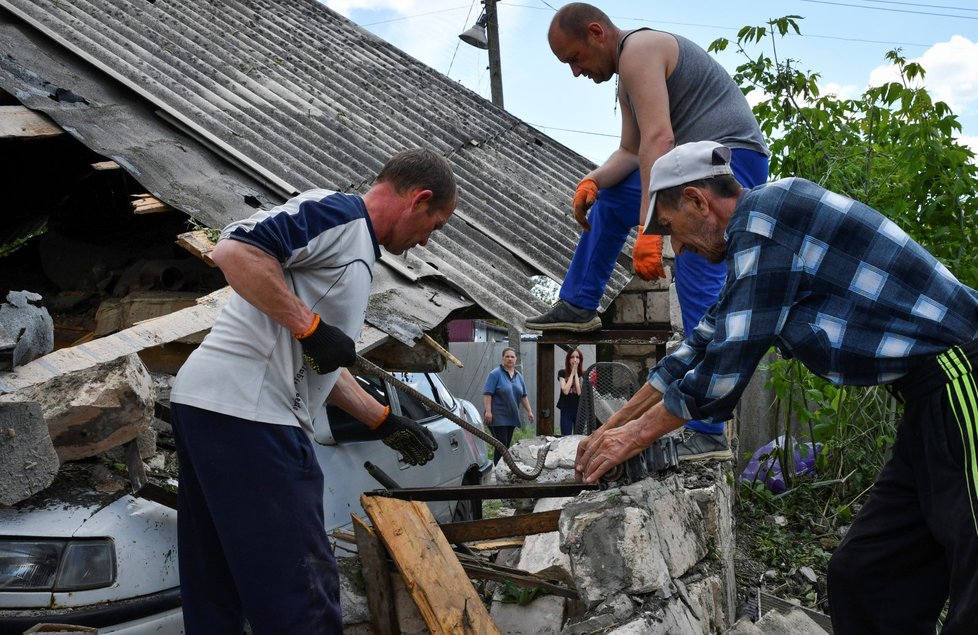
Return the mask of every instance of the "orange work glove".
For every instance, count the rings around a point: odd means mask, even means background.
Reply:
[[[638,226],[639,233],[632,251],[634,272],[645,280],[653,280],[666,277],[662,261],[662,250],[663,240],[661,235],[643,233],[644,226]]]
[[[581,227],[586,231],[590,231],[591,227],[587,219],[587,215],[588,211],[598,198],[598,187],[596,181],[590,178],[585,178],[577,185],[573,201],[574,214],[575,218]]]

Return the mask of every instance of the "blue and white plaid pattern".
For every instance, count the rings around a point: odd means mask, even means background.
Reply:
[[[726,231],[728,276],[717,302],[686,341],[650,371],[649,383],[665,395],[665,408],[677,416],[717,423],[728,419],[762,356],[772,345],[835,384],[875,385],[893,382],[925,359],[934,357],[954,345],[974,340],[978,334],[978,292],[960,283],[946,268],[893,223],[872,208],[796,177],[757,186],[742,196]]]

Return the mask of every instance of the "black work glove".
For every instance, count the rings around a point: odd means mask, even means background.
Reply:
[[[423,465],[433,458],[434,452],[439,447],[431,432],[411,419],[391,413],[375,430],[381,435],[384,443],[402,454],[407,462],[412,465]]]
[[[293,335],[301,344],[305,362],[312,370],[319,374],[330,373],[340,367],[348,367],[354,364],[356,360],[355,342],[341,330],[323,322],[318,314],[315,314],[313,324],[306,333]]]

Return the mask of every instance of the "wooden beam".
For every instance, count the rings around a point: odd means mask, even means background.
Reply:
[[[211,267],[216,267],[216,263],[213,260],[210,255],[214,248],[216,243],[209,238],[207,230],[197,230],[180,234],[177,237],[176,243],[200,259]]]
[[[537,386],[537,392],[536,401],[538,417],[536,422],[537,434],[542,436],[554,434],[554,422],[556,418],[553,386],[554,370],[554,345],[542,344],[538,342],[536,346],[537,356],[537,370],[536,374]]]
[[[558,530],[558,524],[561,510],[548,511],[500,518],[466,521],[445,524],[441,525],[441,529],[447,541],[454,544],[480,540],[487,540],[518,536],[522,536],[546,533]]]
[[[442,346],[427,333],[423,333],[423,340],[432,348],[448,360],[460,368],[464,368],[464,363]]]
[[[114,170],[121,169],[121,166],[117,162],[110,160],[106,160],[108,161],[97,162],[90,165],[94,170],[99,171]]]
[[[428,628],[433,635],[468,634],[491,635],[500,633],[489,614],[426,504],[413,501],[403,501],[381,497],[361,496],[361,503],[396,564]]]
[[[29,109],[23,106],[0,106],[0,139],[19,138],[48,138],[65,134],[65,131],[44,114]]]
[[[504,549],[521,548],[524,544],[525,540],[522,538],[508,538],[504,539],[479,541],[465,544],[474,552],[486,551],[494,551]]]
[[[375,532],[357,515],[352,515],[355,539],[362,569],[368,605],[370,611],[372,628],[375,635],[399,635],[400,631],[396,614],[394,598],[388,567],[387,553]]]
[[[13,371],[0,374],[0,394],[17,391],[22,388],[44,382],[61,375],[101,364],[151,347],[181,339],[211,327],[231,294],[231,287],[225,287],[197,300],[196,306],[183,309],[165,316],[146,321],[117,333],[77,346],[57,350],[17,368]]]
[[[509,582],[523,588],[538,588],[550,594],[579,600],[579,595],[576,589],[545,579],[529,572],[471,560],[461,556],[460,560],[463,568],[468,575],[473,578],[491,580],[499,582]]]
[[[143,214],[160,213],[172,211],[174,209],[162,201],[146,193],[141,194],[131,195],[133,199],[132,204],[134,214]]]

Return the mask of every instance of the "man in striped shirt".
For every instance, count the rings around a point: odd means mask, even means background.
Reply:
[[[719,422],[728,419],[762,356],[773,346],[835,384],[887,385],[906,405],[892,457],[829,565],[829,591],[835,633],[931,633],[949,595],[951,607],[942,633],[963,633],[978,623],[978,491],[978,398],[971,363],[978,358],[978,292],[959,282],[946,268],[891,221],[869,207],[799,178],[787,178],[746,190],[731,176],[729,148],[708,141],[681,145],[657,160],[652,170],[650,215],[670,230],[675,251],[689,250],[727,266],[727,277],[717,301],[683,344],[650,371],[648,384],[578,449],[577,469],[585,482],[594,482],[608,470],[692,418]]]

